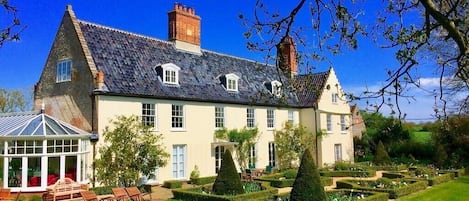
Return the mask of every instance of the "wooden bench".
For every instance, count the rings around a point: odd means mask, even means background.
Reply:
[[[47,187],[47,193],[52,197],[53,197],[52,201],[56,201],[57,197],[62,197],[67,196],[68,199],[72,199],[74,194],[79,194],[80,192],[88,190],[88,186],[85,184],[81,184],[72,180],[73,179],[67,178],[63,178],[58,180],[57,180],[55,184],[52,185]]]

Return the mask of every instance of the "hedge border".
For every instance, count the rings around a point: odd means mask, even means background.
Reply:
[[[191,180],[191,184],[199,185],[203,185],[207,184],[214,183],[217,177],[218,176],[207,176],[209,177],[204,177],[194,178]]]
[[[278,175],[274,176],[270,175],[269,176],[265,176],[258,178],[257,178],[254,180],[266,182],[270,182],[270,186],[278,188],[291,187],[292,187],[295,180],[296,179],[280,179],[277,177]],[[332,177],[320,177],[321,181],[321,184],[324,186],[328,186],[333,185],[333,181]]]
[[[457,178],[462,176],[466,174],[466,172],[464,168],[459,168],[461,169],[447,170],[441,170],[437,172],[439,173],[443,173],[441,174],[448,173],[454,173],[454,177],[458,177]]]
[[[368,191],[355,191],[353,192],[358,192],[372,194],[363,199],[360,199],[360,201],[388,201],[389,197],[387,193],[378,192]],[[278,194],[274,196],[274,200],[290,201],[290,193],[287,192],[285,193]],[[349,193],[351,192],[350,188],[349,190],[341,189],[334,189],[336,190],[326,191],[326,194],[328,194],[328,195],[333,192],[345,192]]]
[[[411,182],[415,182],[406,186],[396,189],[382,189],[372,188],[362,187],[354,183],[355,182],[360,181],[367,182],[371,182],[368,180],[341,180],[336,182],[337,188],[342,189],[344,188],[349,189],[354,189],[368,191],[372,191],[388,193],[390,199],[395,199],[415,192],[426,189],[428,182],[424,180],[423,180],[406,179],[405,181]]]
[[[368,170],[360,171],[320,171],[320,175],[324,177],[371,177],[376,176],[376,170],[372,169]]]
[[[170,189],[181,188],[183,183],[183,181],[179,180],[166,180],[168,181],[164,181],[163,186]]]
[[[200,189],[203,187],[207,188],[211,188],[212,185],[206,185],[199,187],[180,189],[172,189],[173,195],[173,199],[187,200],[194,201],[242,201],[247,200],[260,201],[264,201],[269,198],[273,197],[278,193],[277,189],[272,187],[266,182],[262,182],[261,185],[266,189],[261,191],[230,196],[222,195],[206,194],[192,191],[196,189]]]
[[[453,179],[455,174],[452,172],[447,172],[449,173],[442,174],[438,176],[434,176],[434,177],[428,179],[428,185],[431,186],[432,186],[443,183],[450,181]]]
[[[400,164],[402,165],[387,165],[383,166],[381,165],[377,165],[369,166],[375,170],[390,171],[399,171],[406,170],[408,169],[407,165],[406,165]]]

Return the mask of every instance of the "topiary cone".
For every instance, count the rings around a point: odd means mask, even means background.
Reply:
[[[312,157],[310,149],[308,147],[305,151],[302,157],[301,162],[290,196],[290,201],[326,201],[327,197],[325,193],[324,188],[321,183],[320,178],[319,172]]]
[[[237,172],[235,165],[232,158],[231,152],[227,149],[224,154],[222,159],[221,166],[216,179],[213,185],[212,190],[215,194],[220,195],[231,195],[242,194],[245,192],[240,177]]]

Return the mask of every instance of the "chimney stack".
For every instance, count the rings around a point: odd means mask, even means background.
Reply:
[[[97,90],[103,90],[104,86],[104,73],[101,69],[100,71],[98,71],[96,79],[97,86]]]
[[[200,53],[200,17],[195,14],[195,9],[188,7],[178,3],[174,3],[174,9],[168,13],[169,26],[168,35],[168,40],[174,42],[176,46],[176,48],[198,53]]]
[[[297,74],[297,61],[296,48],[293,39],[289,36],[287,36],[283,38],[277,46],[277,54],[278,64],[280,68],[283,72],[287,72],[291,74],[292,76]]]

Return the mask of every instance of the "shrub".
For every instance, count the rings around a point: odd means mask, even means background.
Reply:
[[[299,170],[293,169],[288,169],[290,170],[286,170],[283,174],[286,179],[292,179],[296,178],[298,171]]]
[[[447,182],[453,179],[454,177],[454,173],[448,173],[433,177],[429,179],[428,180],[428,184],[429,186],[433,186],[439,184]]]
[[[380,140],[377,146],[375,156],[373,160],[374,163],[378,165],[383,165],[390,164],[391,162],[391,160],[382,142]]]
[[[447,152],[445,150],[442,144],[441,143],[437,143],[436,148],[434,155],[433,160],[436,166],[440,168],[444,166],[445,163],[448,158]]]
[[[389,198],[393,199],[419,191],[425,189],[427,186],[427,181],[421,180],[404,180],[409,183],[411,183],[404,186],[397,188],[392,189],[388,188],[377,188],[358,186],[360,185],[355,184],[356,180],[341,180],[336,182],[337,186],[337,188],[342,189],[346,188],[349,189],[355,189],[367,191],[371,191],[384,192],[389,194]],[[371,181],[366,181],[361,180],[357,182],[369,182]]]
[[[33,195],[31,196],[30,196],[28,200],[31,201],[42,201],[42,197],[38,195]]]
[[[334,165],[334,170],[350,170],[350,169],[352,165],[350,163],[346,162],[336,162]]]
[[[235,195],[217,195],[208,193],[202,190],[207,189],[214,188],[210,185],[206,185],[201,187],[178,189],[171,190],[174,196],[173,200],[180,200],[203,201],[243,201],[247,200],[252,201],[264,201],[276,195],[278,190],[269,186],[267,183],[261,183],[262,187],[261,191],[247,193]]]
[[[116,188],[118,186],[102,186],[98,187],[90,188],[90,190],[95,192],[98,195],[113,194],[112,189],[112,188]]]
[[[213,185],[212,189],[215,194],[220,195],[233,195],[240,194],[244,193],[243,185],[242,184],[241,179],[238,174],[235,167],[230,150],[226,150],[223,156],[220,169],[217,177]]]
[[[321,171],[320,174],[321,176],[326,177],[372,177],[376,175],[376,171],[374,170],[364,170],[362,171]]]
[[[199,166],[195,165],[193,170],[191,171],[190,178],[191,183],[194,183],[194,180],[198,179],[200,176],[200,170],[199,172],[198,167]]]
[[[163,186],[170,189],[181,188],[182,186],[182,181],[178,180],[167,180],[166,182],[165,180]]]
[[[290,200],[293,201],[325,201],[327,198],[323,187],[320,180],[319,172],[311,155],[311,151],[308,147],[304,152],[296,178],[291,191]]]
[[[206,185],[204,184],[214,183],[215,179],[216,181],[216,176],[209,176],[207,177],[200,177],[191,181],[192,184],[199,185]]]

